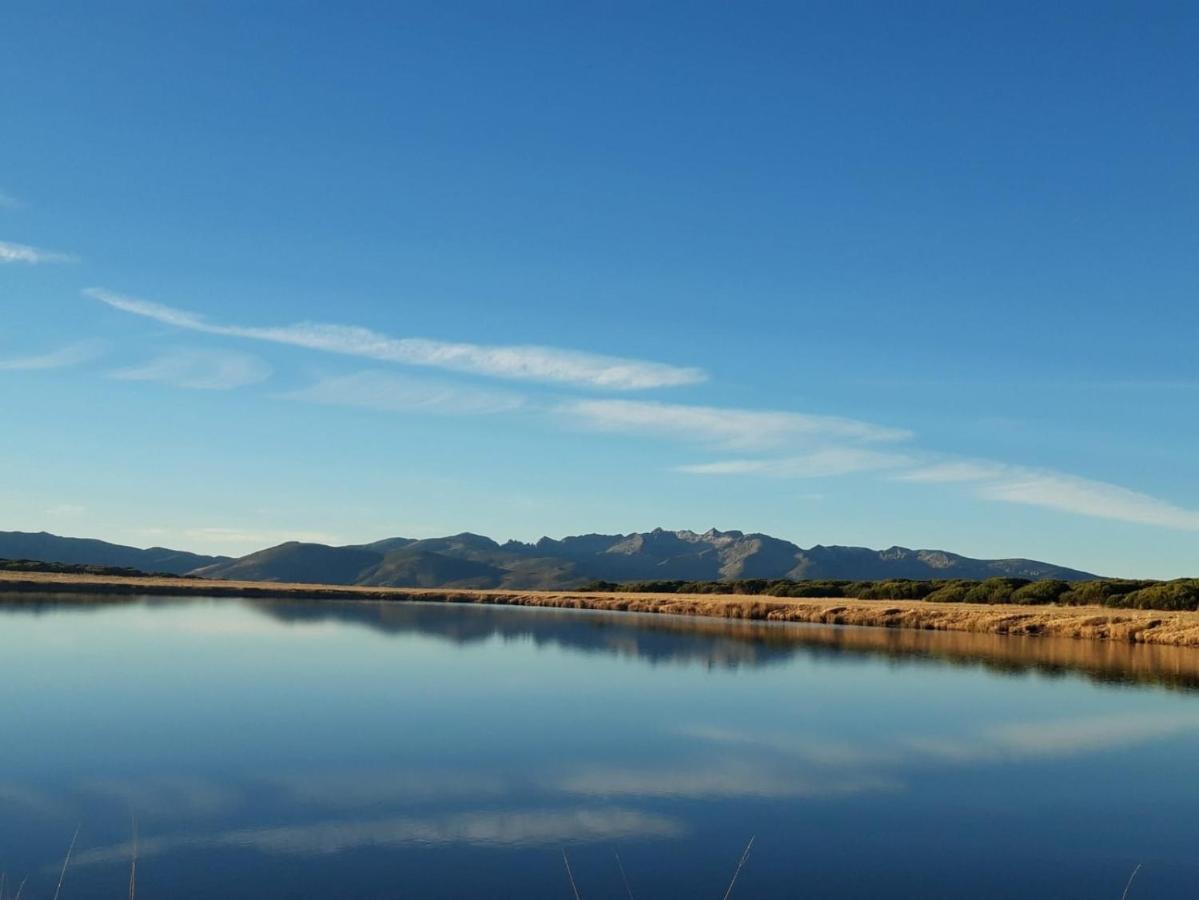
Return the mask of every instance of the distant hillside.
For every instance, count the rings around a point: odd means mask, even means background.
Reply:
[[[592,581],[627,582],[648,580],[727,581],[746,579],[982,579],[1000,576],[1033,579],[1090,580],[1096,575],[1029,559],[979,560],[943,551],[894,547],[881,551],[856,547],[818,546],[805,550],[792,543],[763,534],[710,530],[704,533],[659,530],[617,536],[594,534],[524,543],[513,541],[500,544],[489,538],[468,533],[425,540],[393,538],[371,544],[341,547],[291,542],[234,560],[223,560],[195,569],[193,574],[212,578],[269,581],[303,581],[374,586],[557,589],[576,587]]]
[[[90,564],[79,564],[52,562],[33,560],[11,560],[0,558],[0,572],[13,573],[38,573],[136,578],[157,577],[192,578],[186,575],[181,576],[171,573],[148,573],[135,568],[106,566]]]
[[[63,537],[47,533],[0,532],[0,558],[11,560],[28,560],[79,565],[136,569],[145,572],[183,574],[200,567],[228,561],[228,557],[210,556],[158,547],[142,549],[91,539]]]
[[[230,580],[289,582],[316,582],[330,584],[356,584],[363,575],[380,562],[382,554],[364,547],[335,547],[314,543],[288,542],[238,559],[226,559],[194,568],[192,573],[202,577],[215,577]]]

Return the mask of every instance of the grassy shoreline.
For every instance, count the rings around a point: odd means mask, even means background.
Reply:
[[[123,596],[172,596],[354,600],[398,600],[471,603],[622,611],[761,621],[778,621],[997,634],[1049,636],[1199,648],[1199,611],[1116,610],[1100,606],[1073,606],[943,603],[914,600],[849,600],[841,598],[798,598],[726,594],[655,594],[572,591],[475,590],[408,588],[377,588],[329,585],[218,581],[162,577],[132,577],[0,571],[0,601],[11,602],[26,593],[33,602],[56,594],[91,595],[100,600]]]

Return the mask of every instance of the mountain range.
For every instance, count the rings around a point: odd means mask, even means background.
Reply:
[[[655,580],[728,581],[743,579],[981,579],[998,576],[1037,579],[1088,580],[1097,575],[1030,559],[975,559],[940,550],[885,549],[818,545],[808,549],[769,535],[736,531],[668,531],[659,528],[649,532],[610,535],[591,534],[554,539],[544,537],[533,543],[510,541],[501,544],[485,536],[468,533],[432,539],[391,538],[363,545],[335,546],[291,541],[237,558],[209,556],[156,547],[145,550],[88,539],[61,537],[45,533],[0,532],[0,558],[130,567],[145,571],[234,580],[424,587],[566,589],[599,580],[614,582]]]
[[[0,559],[37,561],[136,569],[145,572],[181,575],[200,567],[227,561],[228,557],[204,555],[158,547],[143,549],[86,538],[63,537],[45,532],[0,532]]]

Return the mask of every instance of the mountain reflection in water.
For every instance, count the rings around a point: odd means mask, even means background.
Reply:
[[[980,666],[997,673],[1056,675],[1078,674],[1105,684],[1149,684],[1189,690],[1199,688],[1199,649],[1109,641],[943,631],[806,624],[599,611],[412,602],[286,601],[247,601],[249,607],[284,622],[336,621],[357,624],[389,634],[416,633],[462,644],[492,639],[529,641],[539,646],[556,646],[582,653],[604,653],[640,659],[654,665],[700,665],[716,668],[760,667],[784,662],[797,654],[856,654],[886,657],[900,663],[918,664],[921,660],[963,666]],[[450,607],[456,615],[444,615]]]

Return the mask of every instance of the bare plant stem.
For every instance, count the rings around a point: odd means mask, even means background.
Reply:
[[[1121,900],[1127,900],[1127,898],[1133,882],[1142,867],[1142,863],[1138,863],[1131,874],[1124,891]]]
[[[565,849],[563,849],[562,852],[564,863],[568,877],[575,899],[576,900],[581,900],[579,892],[576,884],[573,875]]]
[[[619,852],[615,852],[615,856],[625,889],[629,900],[633,900],[633,896],[622,861],[620,857]]]
[[[751,837],[741,857],[728,887],[721,900],[728,900],[732,893],[737,879],[741,871],[748,859],[754,842],[757,835]]]
[[[59,900],[61,890],[69,863],[81,826],[77,826],[76,830],[69,847],[66,855],[54,897],[54,900]]]
[[[132,844],[131,851],[131,866],[128,896],[129,900],[135,900],[136,890],[136,873],[138,849],[138,837],[136,816],[131,813]]]

